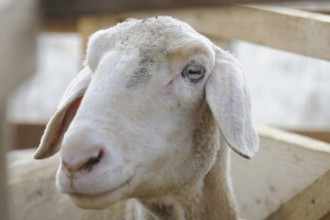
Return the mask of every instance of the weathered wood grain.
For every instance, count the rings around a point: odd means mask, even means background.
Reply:
[[[287,202],[285,203],[269,217],[265,220],[294,220],[298,219],[311,220],[324,219],[330,212],[330,168],[328,171],[299,193]]]
[[[279,209],[280,207],[315,181],[326,172],[330,171],[330,145],[323,142],[318,141],[298,135],[280,130],[264,126],[259,126],[258,131],[260,138],[260,150],[255,157],[250,160],[245,160],[233,153],[232,167],[234,187],[242,216],[247,219],[260,220],[264,219],[272,213]],[[318,206],[326,207],[327,201],[325,200],[317,199]],[[308,220],[308,218],[287,218],[290,219],[301,219]],[[309,210],[311,214],[317,210]],[[284,218],[278,218],[282,220],[287,220]]]

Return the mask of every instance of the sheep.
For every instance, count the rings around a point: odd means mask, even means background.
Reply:
[[[226,220],[239,219],[230,177],[230,148],[243,157],[250,158],[258,151],[258,138],[251,120],[250,100],[243,71],[237,60],[229,53],[218,47],[187,24],[171,17],[162,16],[143,20],[129,19],[111,28],[95,32],[89,40],[85,67],[75,78],[64,94],[56,111],[48,123],[38,148],[34,155],[35,159],[45,159],[60,151],[60,160],[56,175],[56,186],[59,191],[67,196],[78,208],[97,210],[113,208],[119,203],[130,208],[114,219],[199,219]],[[126,213],[136,207],[133,216]]]

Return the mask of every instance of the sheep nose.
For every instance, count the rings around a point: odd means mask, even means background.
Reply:
[[[85,171],[89,172],[98,164],[99,164],[103,157],[103,151],[99,149],[98,153],[92,156],[88,156],[84,158],[79,158],[79,160],[72,160],[66,159],[66,160],[62,158],[62,165],[65,170],[71,175],[80,172]]]

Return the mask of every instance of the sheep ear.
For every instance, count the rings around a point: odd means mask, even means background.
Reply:
[[[206,98],[213,115],[217,123],[221,133],[227,144],[236,152],[243,157],[250,158],[258,151],[259,146],[258,142],[259,142],[257,134],[252,124],[251,115],[250,98],[246,86],[245,76],[238,61],[230,54],[221,50],[220,48],[216,48],[216,58],[214,68],[209,78],[206,83]]]
[[[34,155],[34,159],[42,159],[47,158],[55,154],[60,148],[59,146],[65,132],[74,117],[79,106],[82,98],[91,80],[91,72],[89,68],[85,67],[76,77],[71,83],[67,89],[62,97],[58,106],[57,110],[51,118],[47,125],[38,148]]]

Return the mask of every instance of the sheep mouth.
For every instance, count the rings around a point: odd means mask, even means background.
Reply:
[[[127,180],[123,183],[115,187],[110,190],[102,192],[91,194],[93,193],[83,193],[75,192],[67,193],[70,197],[76,200],[97,200],[102,199],[109,196],[120,189],[127,185],[129,185],[130,182],[133,178],[133,176]]]
[[[91,194],[75,193],[70,193],[68,194],[69,196],[74,198],[77,199],[81,200],[86,199],[91,199],[93,200],[101,198],[106,196],[112,193],[118,189],[117,187],[116,189],[100,193],[96,194]]]

